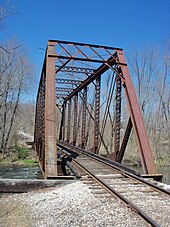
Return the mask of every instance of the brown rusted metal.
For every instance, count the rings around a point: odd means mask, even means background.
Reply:
[[[93,151],[97,153],[104,148],[108,155],[108,150],[107,146],[108,142],[104,141],[106,134],[104,129],[107,128],[109,119],[113,128],[114,124],[114,143],[115,160],[121,163],[128,141],[133,126],[141,156],[142,165],[145,173],[154,174],[156,171],[154,162],[143,120],[132,83],[122,48],[117,48],[105,46],[54,40],[50,40],[48,44],[46,55],[42,71],[37,98],[35,128],[35,144],[37,152],[39,156],[41,167],[46,177],[54,177],[58,174],[56,169],[57,165],[56,159],[57,155],[56,148],[56,134],[59,134],[59,140],[69,143],[78,144],[83,148],[93,145]],[[130,117],[121,146],[120,145],[121,136],[120,132],[121,112],[121,90],[124,89],[128,106]],[[101,80],[104,89],[106,84],[101,77],[106,71],[113,72],[116,76],[116,84],[117,84],[115,104],[113,104],[114,91],[113,78],[111,79],[108,99],[102,104],[103,100],[101,89]],[[62,114],[61,119],[60,126],[56,126],[57,121],[56,116],[56,106]],[[91,84],[95,85],[95,98],[92,103],[92,96]],[[94,125],[93,132],[91,132],[91,118]],[[100,111],[102,105],[106,112],[102,118],[103,109]],[[100,121],[104,122],[100,132]],[[56,133],[56,127],[60,128],[60,132]],[[87,124],[87,113],[90,116]],[[110,148],[112,149],[113,143],[111,142]],[[116,109],[111,108],[116,104]],[[74,103],[74,109],[72,109],[72,103]],[[77,97],[81,98],[80,102]],[[113,138],[112,132],[111,138]]]
[[[56,99],[60,99],[61,98],[65,99],[67,97],[67,93],[58,94],[57,92],[56,97]]]
[[[151,174],[156,173],[156,169],[153,156],[152,153],[148,139],[145,127],[144,128],[144,123],[135,92],[130,76],[130,74],[126,65],[122,65],[121,68],[123,74],[125,79],[124,84],[125,93],[128,105],[130,115],[137,142],[139,147],[141,158],[141,160],[144,172],[148,174],[149,173]],[[126,64],[124,54],[122,50],[119,50],[117,53],[119,61],[125,64]]]
[[[70,133],[71,119],[71,100],[72,99],[68,100],[68,111],[67,115],[68,113],[67,120],[67,140],[66,140],[68,144],[70,141]]]
[[[75,88],[73,92],[69,95],[68,96],[65,100],[67,101],[68,100],[76,94],[76,93],[81,91],[84,87],[89,85],[91,83],[99,76],[106,72],[109,68],[109,66],[105,64],[102,64],[99,68],[94,71],[96,72],[91,75],[86,79],[76,88]],[[110,57],[108,60],[108,61],[110,65],[114,65],[116,62],[114,57]]]
[[[82,100],[83,104],[82,109],[82,123],[81,138],[81,148],[83,148],[84,150],[85,146],[85,141],[86,137],[85,139],[86,131],[86,114],[87,98],[87,86],[85,86],[83,90],[83,95]]]
[[[55,53],[55,45],[49,42],[48,44],[46,62],[46,82],[45,103],[45,176],[47,177],[56,176],[57,174],[57,160],[56,141],[56,102],[55,75],[55,61],[53,58],[49,58],[48,55],[51,54]]]
[[[117,50],[115,51],[119,50],[123,50],[122,48],[107,46],[103,45],[99,45],[86,43],[75,42],[71,41],[57,40],[49,40],[51,43],[56,44],[60,43],[60,44],[75,45],[86,47],[101,48],[103,48],[109,50]]]
[[[59,140],[60,140],[64,141],[65,139],[65,119],[66,115],[65,117],[66,113],[66,103],[64,102],[62,106],[62,113],[61,120],[60,129]]]
[[[56,78],[56,83],[59,84],[69,84],[76,85],[80,85],[82,81],[81,80],[77,80],[67,79]]]
[[[100,138],[98,148],[98,150],[100,150],[101,144],[102,143],[106,149],[107,153],[109,153],[109,151],[108,147],[104,142],[104,138],[103,140],[104,133],[106,126],[107,119],[109,114],[110,107],[113,96],[113,94],[115,86],[115,75],[113,72],[111,79],[110,87],[109,88],[107,92],[108,92],[107,97],[105,108],[105,110],[103,116],[103,121],[101,127],[100,134]],[[111,148],[110,150],[112,150]],[[115,158],[114,159],[115,161]]]
[[[94,69],[90,68],[79,67],[71,66],[65,66],[59,71],[62,72],[66,72],[77,73],[81,73],[92,74],[94,71]],[[56,70],[58,71],[60,67],[61,66],[56,65]]]
[[[73,88],[69,88],[61,87],[56,87],[56,91],[59,92],[72,92],[73,90]]]
[[[77,135],[77,128],[78,118],[77,120],[78,116],[78,95],[77,93],[74,97],[74,105],[73,120],[73,145],[75,146],[76,145]]]
[[[39,86],[38,92],[36,105],[35,124],[34,140],[35,146],[39,159],[40,164],[43,172],[45,172],[45,83],[46,79],[45,74],[45,59],[44,63]]]
[[[100,119],[100,89],[101,77],[100,75],[96,78],[95,93],[95,101],[94,118],[94,147],[93,145],[94,152],[95,154],[98,150],[99,140],[99,135]]]
[[[63,106],[63,125],[62,136],[62,140],[65,141],[65,137],[66,123],[66,104],[64,101]]]
[[[122,87],[121,83],[121,79],[117,74],[116,77],[116,108],[115,113],[116,111],[115,119],[114,136],[114,149],[115,155],[116,157],[119,151],[120,141],[120,135],[121,119],[121,91]]]
[[[116,157],[116,161],[120,163],[121,163],[124,156],[124,155],[128,141],[131,133],[132,127],[132,122],[130,117],[128,121],[128,122],[124,136],[120,149],[117,154]]]
[[[56,74],[62,70],[71,60],[71,58],[69,58],[66,62],[62,62],[61,61],[62,65],[58,67],[58,68],[55,72]]]

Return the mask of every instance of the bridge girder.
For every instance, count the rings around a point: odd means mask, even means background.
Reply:
[[[113,139],[114,146],[111,147],[111,151],[109,157],[118,162],[122,161],[131,132],[133,127],[140,153],[141,161],[144,173],[148,174],[152,174],[156,173],[156,169],[152,153],[146,131],[143,119],[125,59],[123,49],[105,46],[54,40],[49,40],[41,76],[37,98],[35,132],[35,144],[45,178],[57,176],[57,161],[56,140],[58,139],[85,149],[89,143],[89,134],[94,137],[90,148],[94,153],[99,153],[101,149],[101,144],[108,152],[107,143],[104,139],[105,128],[110,117],[111,128],[114,134]],[[121,121],[122,91],[124,91],[129,114],[129,119],[123,136],[121,140]],[[57,116],[56,106],[60,106],[61,118],[58,133],[56,125],[59,120]],[[102,104],[102,85],[106,89],[105,93],[107,97],[104,104]],[[112,120],[110,115],[114,115],[111,105],[115,99],[115,116]],[[105,83],[104,80],[108,71],[113,73]],[[116,93],[115,97],[113,96],[115,83],[116,85]],[[102,105],[106,108],[102,117]],[[109,87],[108,92],[106,88],[107,82]],[[94,98],[92,98],[92,89],[94,92]],[[45,127],[41,134],[41,127]],[[90,128],[93,123],[93,129]],[[42,119],[43,125],[40,124]]]

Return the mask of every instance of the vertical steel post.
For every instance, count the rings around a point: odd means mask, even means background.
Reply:
[[[119,151],[120,143],[120,134],[121,118],[121,92],[122,88],[121,81],[120,77],[117,74],[116,77],[116,112],[115,119],[114,136],[114,149],[115,155],[116,157]]]
[[[65,136],[66,122],[66,102],[64,102],[63,105],[63,125],[62,136],[62,140],[65,141]]]
[[[60,140],[64,141],[65,137],[65,116],[66,106],[66,102],[64,102],[62,106],[62,111],[61,122],[60,129],[59,140]]]
[[[83,101],[82,112],[82,123],[81,138],[81,146],[83,150],[85,147],[85,141],[86,137],[85,139],[86,134],[85,136],[86,132],[86,114],[87,98],[87,86],[85,86],[83,92],[82,103]]]
[[[95,101],[94,118],[94,144],[93,149],[95,154],[98,150],[99,140],[99,135],[100,119],[100,87],[101,79],[101,75],[99,75],[99,77],[98,75],[96,79],[95,92]]]
[[[53,177],[57,175],[57,160],[56,141],[56,99],[55,78],[55,60],[53,57],[49,57],[50,54],[55,54],[55,45],[52,43],[48,42],[48,46],[46,54],[46,81],[45,102],[45,177]]]
[[[78,118],[77,120],[78,116],[78,92],[74,97],[74,110],[73,125],[73,145],[75,146],[76,145],[77,133],[77,126]]]
[[[42,169],[44,172],[45,174],[45,102],[46,86],[46,73],[44,69],[42,76],[42,80],[41,93],[41,116],[40,120],[41,119],[39,123],[40,123],[41,127],[41,133],[40,131],[41,137],[41,145],[40,150],[42,154],[42,159],[41,161]]]
[[[131,133],[132,127],[132,122],[130,117],[128,121],[128,122],[124,136],[119,152],[117,153],[116,160],[117,162],[121,163],[124,155],[127,144]]]
[[[123,85],[125,89],[125,93],[127,101],[131,119],[136,138],[139,148],[141,156],[141,160],[144,172],[147,174],[152,174],[156,173],[156,167],[154,161],[154,160],[150,146],[145,127],[144,126],[144,122],[137,99],[135,91],[133,86],[125,59],[124,55],[123,50],[118,50],[117,53],[118,58],[120,63],[121,63],[121,68],[124,78],[125,79],[121,82],[125,83]]]
[[[71,99],[69,99],[68,102],[68,111],[67,115],[68,113],[67,124],[67,143],[71,142],[70,141],[70,133],[71,119]]]

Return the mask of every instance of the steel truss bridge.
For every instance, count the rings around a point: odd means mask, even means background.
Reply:
[[[70,145],[98,154],[103,154],[109,158],[119,163],[122,162],[133,129],[137,145],[144,174],[156,174],[156,169],[152,152],[150,146],[137,98],[124,55],[123,49],[107,46],[95,45],[84,43],[71,42],[54,40],[49,40],[47,47],[38,90],[36,105],[34,144],[38,155],[41,168],[45,178],[55,177],[58,175],[57,162],[57,142],[59,142]]]

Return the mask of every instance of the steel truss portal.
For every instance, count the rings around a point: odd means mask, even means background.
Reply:
[[[106,46],[54,40],[49,40],[44,61],[37,98],[35,128],[35,145],[45,178],[57,176],[57,159],[56,140],[58,139],[82,148],[91,150],[96,153],[99,153],[103,146],[108,152],[108,147],[104,137],[107,126],[108,119],[110,119],[110,123],[113,134],[113,144],[108,156],[118,162],[122,161],[131,132],[133,128],[140,153],[141,161],[144,173],[148,174],[152,174],[156,173],[155,165],[148,139],[142,116],[130,75],[125,59],[123,49]],[[121,133],[122,107],[122,91],[125,94],[129,119],[123,135]],[[60,106],[61,118],[57,117],[58,113],[56,107]],[[59,131],[57,131],[57,123],[59,126]],[[114,111],[110,109],[114,106]],[[102,94],[104,89],[105,96]],[[105,111],[101,110],[105,107]],[[106,72],[109,73],[109,78]],[[107,77],[108,80],[104,82]]]

